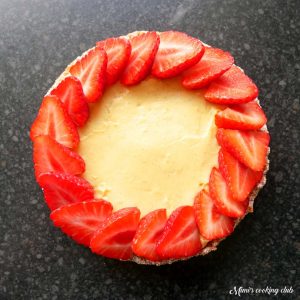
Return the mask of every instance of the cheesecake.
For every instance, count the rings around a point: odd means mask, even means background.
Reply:
[[[33,158],[36,179],[43,191],[45,200],[51,212],[50,217],[54,224],[75,241],[90,248],[95,254],[122,260],[131,260],[138,263],[159,265],[206,254],[216,248],[219,242],[233,232],[235,227],[247,213],[253,211],[253,202],[258,192],[265,184],[268,167],[269,135],[266,125],[267,120],[258,100],[258,89],[251,79],[236,65],[230,53],[203,43],[198,39],[177,31],[156,32],[138,31],[125,36],[109,38],[99,42],[73,61],[57,79],[44,98],[36,118],[31,127],[30,137],[33,142]]]

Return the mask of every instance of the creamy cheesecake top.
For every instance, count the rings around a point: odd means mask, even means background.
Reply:
[[[109,87],[99,102],[91,107],[89,120],[84,128],[80,129],[80,144],[77,151],[84,158],[86,165],[86,171],[82,176],[94,186],[96,197],[109,200],[112,204],[115,210],[135,206],[140,209],[142,215],[159,208],[167,208],[168,214],[181,205],[192,205],[194,197],[208,181],[212,167],[217,165],[219,147],[216,140],[216,128],[214,120],[215,113],[222,108],[204,100],[201,91],[186,90],[181,86],[179,78],[160,80],[149,77],[138,85],[130,87],[119,84]]]

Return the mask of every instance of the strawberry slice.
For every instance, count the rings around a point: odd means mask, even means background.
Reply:
[[[38,178],[38,182],[43,190],[44,194],[45,200],[51,210],[54,210],[60,207],[73,203],[88,201],[94,200],[94,193],[93,188],[87,181],[82,178],[73,175],[62,173],[54,172],[42,173]]]
[[[241,201],[241,202],[245,201],[250,193],[253,189],[260,181],[263,175],[263,171],[254,171],[247,167],[241,163],[228,152],[224,149],[219,150],[219,158],[218,156],[219,164],[219,168],[230,190],[232,197],[237,201]]]
[[[160,40],[158,34],[155,32],[145,32],[129,38],[131,46],[131,54],[126,68],[122,76],[121,82],[126,85],[133,85],[138,83],[144,79],[149,73],[151,69],[155,56],[157,52]]]
[[[122,37],[115,38],[110,38],[103,41],[100,41],[96,43],[97,46],[104,49],[106,51],[108,60],[107,62],[106,77],[106,85],[111,85],[115,83],[119,79],[125,68],[131,53],[131,44],[126,38]]]
[[[83,159],[75,152],[64,146],[58,143],[49,136],[39,136],[34,139],[33,148],[33,158],[36,178],[38,178],[41,173],[47,173],[45,172],[55,171],[63,173],[68,173],[74,175],[78,175],[82,174],[85,170],[85,163]]]
[[[69,148],[76,148],[79,142],[79,136],[76,127],[70,117],[65,110],[61,102],[58,97],[53,95],[49,95],[44,97],[40,108],[37,117],[33,123],[30,132],[30,137],[33,142],[35,137],[42,135],[48,135],[50,136],[59,143]]]
[[[267,158],[268,148],[270,137],[267,132],[257,131],[245,131],[226,129],[219,128],[216,135],[218,143],[229,152],[236,158],[245,165],[255,171],[263,171],[266,164]]]
[[[203,189],[195,198],[194,203],[194,208],[195,212],[196,220],[201,236],[208,240],[223,238],[229,235],[233,232],[234,226],[234,220],[220,213],[215,206],[213,201],[211,197],[207,191]]]
[[[195,255],[201,250],[202,246],[200,241],[200,237],[198,228],[196,222],[193,207],[189,206],[182,206],[175,209],[168,219],[166,224],[162,235],[158,241],[156,250],[159,256],[165,259],[170,258],[176,259]]]
[[[127,260],[131,259],[133,254],[131,246],[132,241],[137,229],[140,217],[140,212],[138,208],[132,207],[134,208],[124,208],[113,213],[110,218],[106,219],[102,224],[91,240],[90,247],[93,252],[110,258],[114,258],[123,260]]]
[[[217,209],[220,213],[230,217],[237,218],[244,216],[245,213],[248,206],[249,201],[239,202],[233,199],[231,195],[228,187],[224,178],[218,169],[214,167],[211,172],[209,182],[209,192],[212,198]]]
[[[158,261],[161,259],[156,252],[156,248],[157,242],[161,235],[165,226],[167,219],[166,209],[159,209],[149,213],[140,220],[139,226],[133,240],[132,247],[133,252],[137,255],[145,258],[152,261]]]
[[[167,31],[160,34],[160,43],[159,48],[154,61],[152,68],[152,74],[159,78],[166,78],[173,77],[179,74],[190,67],[196,64],[200,60],[204,53],[205,49],[201,41],[186,34],[181,32],[173,31]]]
[[[204,95],[205,99],[210,102],[224,104],[237,104],[249,102],[257,98],[258,94],[258,89],[251,79],[239,68],[234,65],[220,77],[214,81],[209,85],[207,90]]]
[[[71,66],[69,72],[73,75],[79,79],[82,85],[84,93],[88,102],[96,102],[102,96],[104,85],[105,75],[107,63],[107,57],[106,52],[102,49],[98,47],[94,47],[89,50],[79,59]]]
[[[86,246],[90,246],[90,241],[92,237],[96,231],[105,220],[111,215],[112,211],[112,206],[109,202],[102,200],[98,201],[94,201],[77,203],[70,204],[57,209],[53,211],[50,215],[50,217],[54,223],[54,225],[61,228],[61,230],[77,242]]]
[[[228,107],[224,110],[217,113],[215,117],[215,122],[218,127],[223,128],[233,129],[250,130],[255,130],[259,129],[266,124],[267,120],[266,116],[261,108],[257,103],[253,102],[249,102],[249,103],[233,105],[230,107]]]
[[[86,122],[89,116],[89,108],[84,95],[81,83],[76,77],[72,76],[68,76],[59,83],[57,87],[53,89],[50,93],[52,95],[56,95],[61,101],[64,105],[65,109],[68,113],[73,121],[77,126],[83,126]]]
[[[196,64],[187,70],[183,75],[182,83],[184,87],[190,89],[194,89],[203,88],[211,82],[219,77],[224,73],[232,66],[234,62],[233,58],[229,52],[225,52],[220,49],[216,48],[206,47],[204,54],[200,61]]]

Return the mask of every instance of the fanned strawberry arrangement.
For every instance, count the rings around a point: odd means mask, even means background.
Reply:
[[[232,233],[236,224],[250,210],[249,201],[254,199],[255,188],[262,182],[267,166],[268,147],[270,138],[268,132],[263,127],[267,121],[266,117],[257,100],[258,89],[252,81],[241,69],[234,65],[234,59],[230,54],[219,49],[203,45],[201,41],[182,32],[170,31],[160,33],[154,32],[140,32],[97,42],[96,46],[86,52],[66,69],[66,75],[47,94],[43,100],[37,116],[30,130],[30,137],[33,142],[33,158],[36,178],[44,193],[45,200],[51,211],[51,218],[56,226],[77,242],[91,248],[94,253],[112,258],[159,264],[171,260],[181,259],[208,252],[222,239]],[[179,207],[168,216],[165,208],[160,208],[141,217],[138,207],[130,207],[115,211],[109,202],[95,198],[92,185],[81,176],[85,170],[85,162],[75,151],[80,141],[77,128],[85,125],[89,116],[89,104],[100,100],[104,91],[118,81],[127,86],[138,84],[149,75],[162,79],[180,76],[182,84],[186,89],[202,89],[206,101],[223,105],[224,109],[218,112],[215,117],[215,123],[218,128],[216,138],[220,147],[217,167],[212,168],[208,184],[195,196],[194,204]]]

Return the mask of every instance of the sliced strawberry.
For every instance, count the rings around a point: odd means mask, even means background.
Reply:
[[[170,258],[176,259],[195,255],[201,250],[202,246],[200,241],[200,237],[198,228],[196,222],[193,207],[189,206],[181,206],[176,209],[169,217],[166,224],[162,235],[158,241],[157,247],[156,252],[157,250],[158,255],[165,259]]]
[[[107,62],[106,77],[106,85],[111,85],[115,83],[119,79],[125,68],[130,56],[131,50],[131,44],[126,38],[122,37],[115,38],[110,38],[103,41],[97,42],[97,46],[104,49],[106,51],[108,60]]]
[[[207,90],[204,95],[205,99],[210,102],[224,104],[237,104],[249,102],[255,99],[258,95],[258,89],[251,79],[239,68],[234,65],[220,77],[214,81],[209,85]]]
[[[205,49],[203,45],[199,40],[188,35],[184,33],[175,31],[168,31],[160,33],[160,43],[159,48],[154,61],[152,68],[152,74],[159,78],[166,78],[173,77],[179,74],[190,67],[196,64],[201,58],[204,53]]]
[[[93,252],[110,258],[114,258],[123,260],[127,260],[131,258],[133,254],[131,246],[132,241],[137,229],[140,217],[140,213],[139,209],[135,208],[124,208],[113,213],[110,218],[106,219],[102,224],[91,240],[90,247]]]
[[[88,201],[94,200],[94,193],[93,188],[87,181],[82,178],[73,175],[62,173],[54,172],[42,173],[38,178],[38,181],[43,190],[44,194],[45,200],[51,210],[54,210],[60,207],[73,203]]]
[[[216,135],[218,143],[229,152],[242,163],[250,168],[255,171],[263,171],[266,164],[267,158],[268,148],[270,137],[267,132],[257,131],[245,131],[226,129],[219,128]]]
[[[222,214],[217,210],[212,199],[207,191],[203,189],[195,198],[194,203],[194,208],[195,212],[196,220],[201,236],[208,240],[223,238],[229,235],[233,232],[234,227],[234,223],[233,219],[229,218],[229,217]]]
[[[106,52],[102,49],[98,47],[94,47],[89,50],[79,59],[71,66],[69,72],[73,75],[79,79],[82,85],[84,93],[88,102],[96,102],[102,96],[105,80],[105,75],[107,63],[107,57]]]
[[[30,132],[30,137],[32,142],[36,136],[44,135],[48,135],[61,144],[69,148],[76,148],[79,142],[79,136],[76,127],[70,117],[65,110],[61,102],[58,97],[53,95],[49,95],[44,97],[40,108],[37,117],[33,123]]]
[[[184,87],[190,89],[194,89],[203,88],[211,82],[219,77],[225,72],[233,65],[234,61],[233,57],[229,53],[217,48],[206,47],[203,57],[201,58],[199,62],[187,70],[183,75],[182,83]]]
[[[90,246],[90,241],[92,237],[96,231],[105,220],[111,215],[112,211],[112,206],[109,202],[102,200],[98,201],[94,201],[77,203],[70,204],[59,208],[53,211],[50,215],[50,217],[54,223],[54,225],[61,228],[61,230],[77,242],[86,246]]]
[[[152,261],[157,261],[161,259],[156,252],[156,248],[157,242],[160,237],[162,233],[167,220],[166,209],[159,209],[149,213],[140,220],[139,226],[133,240],[132,246],[133,252],[137,255],[145,258]]]
[[[232,197],[237,201],[241,201],[241,202],[245,201],[250,193],[253,189],[258,183],[261,179],[263,175],[263,171],[254,171],[247,167],[241,163],[228,152],[224,149],[219,150],[219,168],[230,190]]]
[[[72,76],[68,76],[59,83],[57,87],[53,89],[50,93],[51,95],[55,95],[61,100],[64,105],[65,109],[68,113],[72,119],[74,123],[78,126],[83,126],[86,122],[89,116],[89,108],[84,95],[81,83],[76,77]]]
[[[55,171],[63,173],[68,173],[72,175],[78,175],[82,174],[85,170],[85,163],[83,159],[75,152],[64,146],[58,143],[49,136],[39,136],[34,139],[33,148],[33,158],[36,178],[38,178],[40,174],[48,172]]]
[[[155,32],[145,32],[147,33],[142,33],[130,38],[131,50],[131,54],[126,68],[122,76],[121,82],[126,85],[133,85],[138,83],[144,79],[149,73],[151,69],[155,56],[157,52],[160,40],[158,34]]]
[[[248,201],[240,202],[234,200],[230,193],[229,187],[228,187],[224,178],[218,169],[214,167],[211,172],[209,182],[209,192],[211,196],[218,211],[223,214],[230,217],[237,218],[244,216],[245,213],[248,206]]]
[[[215,117],[215,122],[218,127],[223,128],[233,129],[250,130],[255,130],[259,129],[266,124],[267,120],[266,116],[261,108],[257,103],[253,102],[249,102],[249,103],[233,105],[230,107],[228,107],[224,110],[217,113]]]

